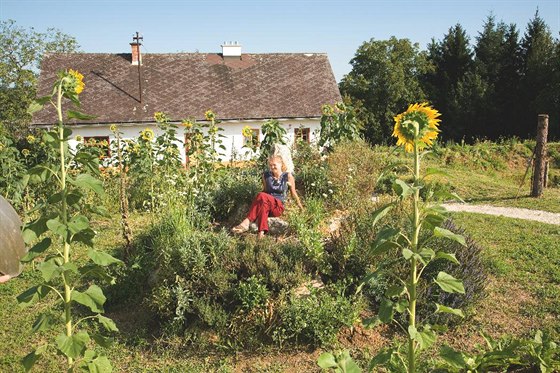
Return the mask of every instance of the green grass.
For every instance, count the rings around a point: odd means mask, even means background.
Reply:
[[[475,240],[483,247],[484,261],[492,276],[492,281],[488,298],[484,300],[481,308],[485,312],[479,315],[483,328],[492,329],[497,315],[506,316],[507,323],[503,324],[503,332],[515,334],[528,334],[533,328],[541,328],[552,333],[556,338],[560,338],[560,226],[550,225],[516,219],[478,214],[461,213],[452,215],[459,226],[464,227]]]

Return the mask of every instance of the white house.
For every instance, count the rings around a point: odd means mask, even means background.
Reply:
[[[151,128],[157,133],[154,112],[162,111],[174,122],[179,123],[186,118],[194,118],[198,121],[204,121],[204,114],[209,108],[215,113],[225,136],[223,144],[226,148],[223,160],[228,160],[234,154],[245,155],[242,127],[248,126],[258,133],[262,140],[261,125],[269,119],[277,119],[286,130],[291,143],[298,137],[313,143],[320,127],[321,106],[326,103],[333,103],[342,100],[327,55],[322,53],[287,53],[249,54],[241,53],[241,46],[236,43],[224,43],[221,53],[141,54],[139,42],[131,42],[132,53],[122,54],[81,53],[46,55],[42,62],[39,83],[39,96],[50,93],[58,70],[71,68],[83,74],[86,87],[80,96],[82,112],[97,116],[93,120],[71,122],[73,133],[87,139],[114,141],[109,126],[116,123],[124,138],[136,138],[144,128]],[[56,114],[53,108],[47,108],[34,115],[32,125],[44,127],[56,124]]]

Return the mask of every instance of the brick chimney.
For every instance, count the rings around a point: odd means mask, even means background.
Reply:
[[[142,44],[139,42],[133,42],[131,43],[130,43],[132,55],[132,65],[140,65],[142,64],[142,60],[141,56],[140,47]]]
[[[225,42],[221,45],[222,49],[222,55],[224,59],[241,59],[241,46],[237,41],[233,42],[232,43],[231,41],[227,43]]]
[[[132,60],[131,58],[132,65],[138,65],[138,66],[142,65],[142,59],[141,55],[140,46],[142,45],[140,41],[144,39],[143,38],[138,31],[133,36],[133,41],[130,45],[132,50]]]

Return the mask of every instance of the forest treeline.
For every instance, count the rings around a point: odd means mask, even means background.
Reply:
[[[412,102],[427,101],[441,112],[444,128],[443,139],[469,142],[479,139],[495,140],[506,137],[534,138],[538,114],[549,114],[549,139],[560,139],[560,40],[552,35],[549,27],[539,15],[538,10],[522,36],[516,25],[497,22],[495,16],[489,15],[472,43],[465,29],[459,24],[451,27],[441,40],[432,40],[425,50],[420,50],[419,45],[411,43],[408,39],[370,40],[362,44],[351,61],[352,69],[340,82],[339,87],[346,101],[356,108],[365,139],[373,143],[386,143],[391,135],[395,115],[405,109]]]

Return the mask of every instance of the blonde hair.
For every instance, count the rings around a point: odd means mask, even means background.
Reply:
[[[284,166],[283,171],[286,172],[293,173],[294,171],[294,167],[292,159],[291,154],[290,148],[286,145],[277,143],[273,145],[273,150],[271,156],[277,156],[281,158]]]
[[[281,168],[282,172],[286,172],[287,170],[287,168],[282,156],[273,154],[268,157],[268,161],[279,160],[281,164]]]

